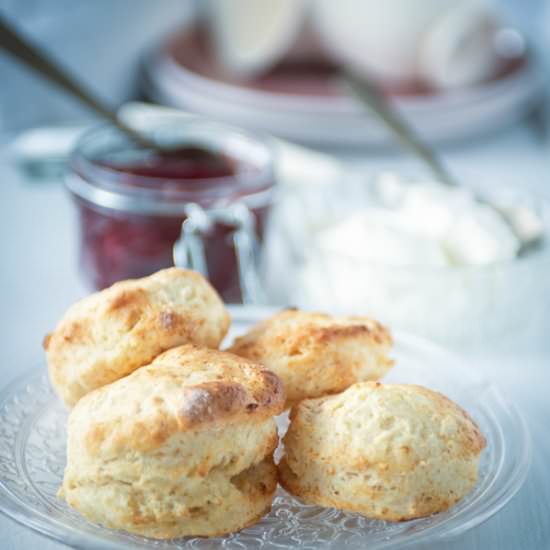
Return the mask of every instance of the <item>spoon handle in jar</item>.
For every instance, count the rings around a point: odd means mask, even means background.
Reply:
[[[55,84],[87,106],[93,111],[117,127],[133,141],[140,145],[156,149],[157,147],[148,139],[123,122],[118,119],[114,111],[107,106],[90,92],[56,62],[48,58],[46,54],[38,47],[33,45],[0,16],[0,48],[51,82]]]

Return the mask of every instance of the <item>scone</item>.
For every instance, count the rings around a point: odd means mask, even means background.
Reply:
[[[290,426],[284,439],[285,455],[279,467],[280,482],[287,491],[305,502],[357,512],[367,517],[395,521],[417,518],[446,510],[465,496],[475,486],[480,455],[485,445],[485,440],[478,427],[465,411],[444,396],[420,386],[368,382],[355,384],[340,395],[303,401],[292,410]]]
[[[284,389],[276,375],[254,363],[224,352],[183,346],[164,352],[151,364],[118,381],[91,392],[80,400],[69,414],[67,464],[60,496],[92,522],[146,536],[161,539],[188,536],[216,536],[236,531],[259,520],[270,508],[278,479],[272,456],[279,439],[273,417],[284,409]]]
[[[141,279],[118,282],[109,288],[85,298],[72,306],[67,312],[54,331],[44,339],[51,384],[67,406],[72,406],[84,395],[92,390],[114,381],[149,363],[158,355],[169,348],[188,343],[213,348],[218,348],[229,327],[229,316],[218,294],[199,273],[171,267]]]
[[[378,380],[389,370],[394,362],[387,356],[393,343],[389,331],[376,321],[360,316],[334,317],[329,315],[295,310],[286,310],[256,325],[245,335],[236,339],[228,351],[261,363],[278,375],[285,386],[288,407],[306,398],[313,398],[340,392],[356,382]]]

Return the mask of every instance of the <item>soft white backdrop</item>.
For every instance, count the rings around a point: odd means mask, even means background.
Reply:
[[[27,181],[14,166],[4,148],[0,156],[0,388],[23,371],[44,361],[40,342],[69,304],[85,292],[78,275],[77,245],[74,212],[60,182]],[[549,354],[500,354],[498,348],[468,359],[473,368],[483,370],[526,414],[535,444],[534,463],[526,485],[515,499],[492,520],[445,546],[453,550],[480,549],[516,549],[541,550],[550,548],[550,441],[547,423],[550,416],[550,405],[547,393],[550,386]],[[56,2],[47,5],[71,5],[97,14],[86,16],[86,35],[79,33],[75,18],[74,27],[64,29],[72,38],[71,47],[60,34],[58,42],[52,41],[52,49],[64,54],[70,63],[78,66],[87,42],[95,45],[89,60],[101,60],[97,73],[98,87],[113,99],[123,99],[127,94],[128,71],[120,72],[121,67],[135,67],[135,50],[124,40],[118,44],[103,40],[107,27],[125,30],[147,43],[162,29],[170,27],[185,11],[183,0],[165,0],[161,3],[148,0],[96,0],[92,10],[88,1]],[[447,150],[446,155],[453,168],[459,173],[475,174],[497,185],[503,181],[539,191],[550,197],[550,146],[540,141],[532,127],[527,125]],[[81,116],[81,111],[66,110],[63,101],[30,89],[35,83],[12,66],[6,73],[7,63],[0,57],[0,129],[4,115],[4,132],[0,131],[0,142],[10,142],[13,136],[5,128],[33,119],[31,111],[47,117],[53,114],[54,105],[61,106],[64,117]],[[63,546],[43,539],[0,515],[0,546],[1,550],[56,549]],[[354,163],[363,164],[371,171],[391,165],[406,167],[408,162],[391,157],[371,157],[364,155]],[[46,1],[0,0],[0,10],[44,7]],[[541,2],[529,1],[519,3],[526,19],[533,19],[529,9]],[[8,74],[20,79],[20,88],[6,86]],[[110,17],[96,15],[109,9]],[[104,89],[105,82],[112,82],[114,86]],[[126,16],[131,3],[132,18]],[[78,42],[83,50],[75,49]]]

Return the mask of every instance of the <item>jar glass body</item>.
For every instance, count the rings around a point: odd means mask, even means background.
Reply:
[[[274,183],[272,150],[268,140],[234,128],[207,122],[191,121],[177,124],[162,123],[146,133],[164,149],[181,149],[184,158],[159,159],[149,151],[139,147],[110,127],[95,128],[82,138],[71,157],[67,185],[78,207],[80,238],[80,266],[86,282],[94,289],[102,289],[119,280],[141,277],[173,265],[173,245],[180,237],[189,204],[200,205],[207,213],[210,208],[222,209],[238,203],[244,204],[254,217],[256,238],[262,243],[271,204]],[[203,236],[209,280],[227,302],[240,302],[241,296],[238,265],[232,239],[233,227],[216,222]]]

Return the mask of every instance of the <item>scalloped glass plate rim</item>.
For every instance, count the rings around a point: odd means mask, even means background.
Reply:
[[[448,516],[443,521],[414,531],[414,526],[422,524],[423,519],[411,521],[400,525],[410,525],[412,530],[396,541],[392,539],[376,541],[370,548],[375,549],[389,548],[397,542],[402,547],[413,543],[442,541],[462,533],[486,521],[506,505],[517,492],[526,478],[531,460],[531,448],[529,434],[524,419],[514,406],[504,400],[497,388],[469,369],[466,380],[476,388],[476,395],[483,404],[477,412],[486,415],[485,421],[492,423],[500,438],[505,441],[502,424],[510,424],[520,438],[515,447],[515,465],[506,479],[499,479],[499,473],[505,468],[504,457],[500,457],[491,483],[480,500],[475,500],[462,507],[459,505],[447,512]],[[86,548],[126,549],[130,547],[128,543],[109,540],[84,531],[80,531],[36,509],[31,509],[6,487],[4,480],[0,480],[0,512],[24,526],[63,544]],[[396,348],[419,350],[444,363],[464,366],[462,361],[438,346],[419,337],[399,332],[395,333]],[[46,373],[43,367],[29,369],[0,391],[0,410],[4,408],[6,401],[18,395],[29,383],[36,382]],[[230,308],[235,324],[246,324],[264,316],[269,310],[265,308],[238,308]],[[163,545],[170,541],[153,541],[149,539],[142,539],[145,544]],[[491,403],[495,410],[487,410],[487,403]],[[223,539],[210,539],[214,543]],[[500,483],[498,487],[494,486],[497,479]],[[112,534],[122,534],[115,530]]]

